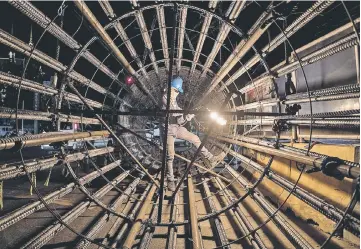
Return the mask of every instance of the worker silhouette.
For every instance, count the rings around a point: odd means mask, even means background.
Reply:
[[[188,131],[185,126],[188,122],[192,120],[195,114],[189,114],[185,115],[180,113],[172,113],[169,118],[169,122],[167,138],[167,174],[168,188],[171,192],[175,190],[175,181],[173,168],[173,164],[175,152],[174,143],[176,138],[185,140],[191,143],[198,148],[202,144],[198,136]],[[176,99],[179,93],[183,94],[183,90],[182,86],[183,82],[182,78],[176,77],[171,83],[170,110],[182,110],[178,105]],[[219,161],[224,159],[225,153],[223,152],[216,156],[215,156],[204,147],[201,149],[201,153],[206,160],[208,160],[209,164],[213,167],[217,165]],[[162,99],[163,109],[166,109],[167,103],[167,93],[165,92]]]

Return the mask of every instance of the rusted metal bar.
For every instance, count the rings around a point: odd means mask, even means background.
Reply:
[[[153,184],[145,200],[144,201],[142,206],[132,227],[128,234],[127,238],[124,243],[123,245],[123,249],[131,249],[134,243],[135,238],[139,232],[146,217],[146,214],[148,210],[149,205],[153,204],[152,203],[152,199],[157,188],[158,187],[154,184]]]
[[[46,228],[36,236],[22,246],[21,249],[33,249],[40,248],[48,242],[55,234],[66,228],[58,221],[51,225]],[[69,225],[72,222],[77,218],[90,207],[91,201],[87,200],[82,202],[62,216],[61,217],[62,221]],[[107,194],[113,187],[108,183],[103,187],[96,192],[93,196],[96,198],[100,198]],[[123,180],[129,175],[129,171],[126,171],[114,179],[111,183],[115,185],[119,184]]]
[[[201,235],[199,230],[197,218],[197,210],[194,193],[195,193],[191,175],[188,175],[187,179],[188,187],[189,208],[190,222],[190,227],[192,238],[191,240],[194,248],[196,249],[203,248],[201,239],[200,235]]]

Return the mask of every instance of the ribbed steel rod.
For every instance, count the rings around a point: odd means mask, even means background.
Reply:
[[[253,144],[243,142],[232,139],[220,137],[217,137],[217,141],[218,140],[241,146],[258,151],[263,152],[270,155],[276,156],[308,165],[313,166],[320,170],[323,169],[328,162],[328,158],[317,158],[310,156],[302,155],[294,153],[289,152],[285,152],[281,150]],[[355,179],[359,177],[360,173],[360,168],[356,167],[352,167],[348,165],[341,163],[336,163],[329,171],[328,173],[336,176],[341,174],[344,177]]]
[[[223,246],[223,245],[230,243],[229,242],[223,225],[220,218],[219,217],[215,217],[210,219],[211,224],[215,227],[215,229],[217,232],[217,238],[222,248],[230,249],[232,247],[228,246]],[[216,207],[211,195],[211,193],[208,185],[208,181],[206,181],[204,177],[200,180],[203,182],[202,185],[205,195],[205,199],[208,205],[210,212],[214,212],[216,211]]]
[[[139,232],[146,217],[146,214],[148,210],[149,205],[151,205],[153,197],[157,188],[158,187],[154,184],[153,184],[146,198],[143,203],[143,204],[131,229],[128,234],[128,235],[123,245],[123,249],[131,249],[134,243],[135,238]]]
[[[313,249],[313,246],[294,229],[287,221],[286,217],[278,211],[272,218],[275,223],[286,236],[288,239],[299,247],[305,249]],[[274,214],[276,210],[265,198],[256,188],[252,194],[253,198],[260,207],[270,216]],[[244,189],[250,184],[247,180],[231,167],[227,167],[228,172],[239,182]],[[237,188],[234,188],[238,194],[238,195],[242,195],[241,191]]]
[[[94,131],[92,132],[84,132],[68,133],[64,133],[57,135],[35,139],[23,140],[22,141],[20,136],[20,141],[16,141],[14,142],[9,139],[9,140],[0,139],[0,150],[11,149],[17,147],[21,148],[38,146],[40,145],[58,142],[73,140],[77,139],[93,137],[98,136],[107,136],[110,134],[106,131]]]
[[[40,248],[44,245],[53,237],[60,231],[65,228],[59,221],[56,221],[55,224],[49,226],[29,241],[22,246],[21,249],[35,249]],[[65,214],[60,217],[66,224],[70,224],[72,222],[77,218],[90,207],[91,201],[87,200],[82,202],[72,209]],[[113,189],[112,185],[108,183],[94,194],[94,198],[100,198],[106,195],[110,191]],[[128,176],[129,172],[128,171],[121,174],[112,181],[111,183],[115,185],[119,184],[122,181]]]
[[[336,222],[342,218],[343,212],[333,205],[328,203],[324,200],[316,196],[302,188],[297,186],[293,192],[294,197],[295,196],[326,216]],[[236,157],[248,166],[243,168],[251,174],[254,170],[261,174],[264,170],[262,166],[248,158],[232,150],[229,150],[229,154]],[[294,184],[270,170],[267,173],[267,177],[273,182],[280,186],[284,189],[290,192],[293,188]],[[360,230],[360,221],[352,216],[348,215],[348,223],[346,223],[346,229],[350,231],[355,234],[359,234]]]
[[[261,50],[264,53],[269,53],[279,46],[281,44],[286,41],[286,39],[290,37],[312,20],[320,14],[331,5],[335,1],[324,1],[320,0],[315,3],[306,11],[285,29],[284,33],[287,35],[285,37],[282,32]],[[225,85],[228,86],[229,85],[245,73],[246,71],[251,69],[261,58],[257,54],[246,63],[225,82]],[[217,90],[218,92],[222,91],[225,87],[222,87]]]
[[[244,235],[250,234],[249,233],[254,230],[253,226],[252,225],[249,221],[246,216],[242,211],[239,206],[236,206],[233,211],[232,209],[228,211],[231,215],[233,217],[235,217],[238,222],[236,224],[239,230],[243,232],[241,233]],[[224,193],[219,195],[224,204],[229,205],[230,205],[233,200],[228,192],[228,190],[224,184],[219,179],[215,178],[212,179],[213,184],[217,185],[219,190],[223,189]],[[252,246],[256,249],[267,249],[258,233],[256,231],[253,235],[252,232],[247,238],[247,239]]]
[[[32,203],[27,204],[13,211],[8,213],[0,218],[0,231],[5,229],[32,214],[38,210],[44,208],[44,204],[39,200]],[[70,183],[53,192],[48,194],[43,197],[48,204],[53,202],[72,192],[77,187],[75,183]],[[113,169],[118,166],[116,163],[112,163],[103,167],[99,171],[95,171],[84,176],[79,179],[79,183],[82,185],[89,183],[101,175]]]
[[[95,239],[94,238],[108,222],[112,222],[111,221],[115,216],[106,212],[104,212],[104,214],[99,218],[95,224],[85,235],[86,236],[91,239]],[[122,203],[127,200],[127,199],[132,192],[134,192],[138,184],[139,184],[140,178],[138,178],[133,181],[115,201],[110,205],[110,209],[117,211]],[[83,249],[88,248],[91,244],[88,240],[82,239],[83,240],[79,241],[75,247],[77,249]]]
[[[4,180],[11,179],[22,176],[27,175],[24,169],[24,165],[29,173],[46,170],[55,166],[59,167],[63,165],[63,160],[55,157],[37,160],[35,161],[31,160],[23,164],[23,162],[16,162],[9,165],[0,165],[0,180]],[[73,162],[81,160],[87,157],[91,158],[97,156],[113,152],[115,148],[111,147],[96,149],[90,150],[86,152],[81,152],[67,155],[65,159],[69,162]]]
[[[79,1],[75,1],[74,3],[89,22],[98,33],[102,39],[109,48],[114,54],[116,58],[121,64],[130,74],[136,78],[136,85],[148,95],[153,102],[157,105],[158,103],[154,97],[149,91],[147,87],[140,81],[139,76],[124,56],[111,38],[92,12],[84,1],[80,0]]]
[[[195,191],[193,183],[192,176],[189,174],[187,178],[189,205],[189,212],[190,228],[192,239],[191,237],[192,244],[192,248],[196,249],[200,249],[203,248],[202,243],[201,235],[199,230],[197,216],[197,208],[194,195]]]
[[[121,228],[116,234],[112,242],[111,247],[112,248],[121,248],[118,246],[123,238],[123,237],[131,224],[127,221],[123,221],[122,225],[121,223]],[[144,201],[148,195],[149,191],[151,187],[151,184],[148,184],[141,196],[135,205],[131,210],[129,214],[129,218],[130,218],[133,220],[139,210],[144,202]]]
[[[135,162],[149,178],[157,187],[159,187],[158,183],[157,183],[147,170],[131,152],[120,139],[109,126],[98,114],[95,114],[95,116],[101,123],[106,129],[109,133],[121,146]],[[95,110],[88,104],[87,104],[84,98],[79,92],[72,84],[68,82],[68,85],[83,102],[87,107],[89,109],[92,111]]]
[[[0,30],[0,43],[1,43],[27,56],[31,56],[31,58],[51,68],[60,73],[67,71],[67,66],[63,65],[63,64],[37,49],[34,49],[29,45],[20,40],[1,29]],[[90,80],[76,71],[72,71],[67,75],[74,80],[99,92],[100,93],[105,94],[110,97],[117,100],[122,101],[116,96],[107,90],[103,87]],[[31,53],[32,49],[34,51]]]
[[[75,51],[79,51],[82,47],[78,42],[54,22],[51,23],[51,18],[49,18],[31,3],[27,1],[9,1],[9,3],[20,11],[25,15],[35,22],[41,27],[43,28],[47,27],[50,22],[50,27],[48,27],[47,31],[60,41],[64,43],[67,46]],[[108,76],[120,85],[126,86],[125,84],[119,81],[115,73],[114,73],[107,67],[102,63],[89,51],[85,51],[82,55],[82,57],[99,69]]]
[[[177,229],[176,227],[171,225],[169,228],[169,235],[167,239],[167,249],[176,249],[177,247]],[[178,217],[179,211],[178,207],[180,199],[179,193],[177,193],[174,199],[174,200],[171,201],[172,207],[171,205],[171,210],[169,222],[176,222]]]
[[[30,110],[26,110],[22,109],[24,110],[18,110],[17,118],[19,119],[30,120],[53,121],[54,116],[55,114],[47,112],[43,112]],[[97,119],[89,118],[79,116],[60,114],[62,113],[57,113],[57,119],[61,122],[81,123],[86,124],[100,124],[100,123]],[[17,109],[0,107],[0,118],[9,119],[15,119],[15,115]]]

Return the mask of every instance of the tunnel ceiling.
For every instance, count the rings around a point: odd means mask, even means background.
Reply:
[[[166,247],[171,248],[299,248],[355,248],[359,246],[359,134],[359,10],[360,2],[312,1],[210,1],[147,2],[127,1],[85,1],[42,2],[12,1],[0,3],[0,58],[0,120],[8,133],[0,141],[0,234],[7,248],[37,248],[49,246],[49,241],[63,241],[63,229],[76,237],[69,248],[103,247],[108,248],[158,248],[156,236],[162,228],[167,229]],[[184,94],[177,97],[183,112],[196,114],[196,118],[188,128],[202,139],[202,144],[214,154],[226,153],[225,159],[212,168],[191,144],[177,140],[175,167],[179,175],[175,193],[170,192],[165,184],[166,141],[161,128],[170,110],[162,110],[161,97],[167,93],[169,84],[177,75],[183,79]],[[20,226],[25,219],[37,214],[38,210],[46,210],[53,219],[52,224],[42,224],[29,234]],[[23,192],[25,185],[36,198],[33,203],[2,201],[13,187]],[[93,207],[99,208],[101,216],[86,229],[79,230],[75,222]],[[66,213],[53,208],[74,191],[85,197]],[[227,121],[222,127],[208,117],[214,110]],[[18,238],[7,242],[6,230],[13,235],[19,228]],[[24,128],[32,126],[33,134],[23,134]],[[116,200],[106,199],[110,192],[116,192]],[[184,246],[175,242],[185,237]],[[208,227],[212,239],[205,239]],[[225,214],[237,224],[225,220]],[[39,187],[36,183],[43,182],[46,188]],[[177,237],[177,229],[185,234]],[[203,231],[201,224],[209,224]]]

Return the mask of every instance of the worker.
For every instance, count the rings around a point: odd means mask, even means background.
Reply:
[[[173,170],[173,164],[175,152],[174,143],[176,138],[188,141],[198,148],[202,144],[198,136],[190,132],[184,127],[186,123],[192,120],[195,114],[190,114],[184,115],[181,113],[172,113],[169,118],[169,122],[167,138],[167,183],[168,188],[171,192],[175,190],[175,180]],[[178,105],[176,99],[179,93],[183,94],[183,90],[182,86],[183,82],[182,78],[176,77],[171,83],[170,110],[182,110]],[[211,167],[215,167],[219,161],[223,160],[226,154],[223,152],[216,156],[211,153],[204,147],[201,149],[201,153],[208,162]],[[162,99],[163,109],[166,109],[167,103],[167,92],[165,92]]]

